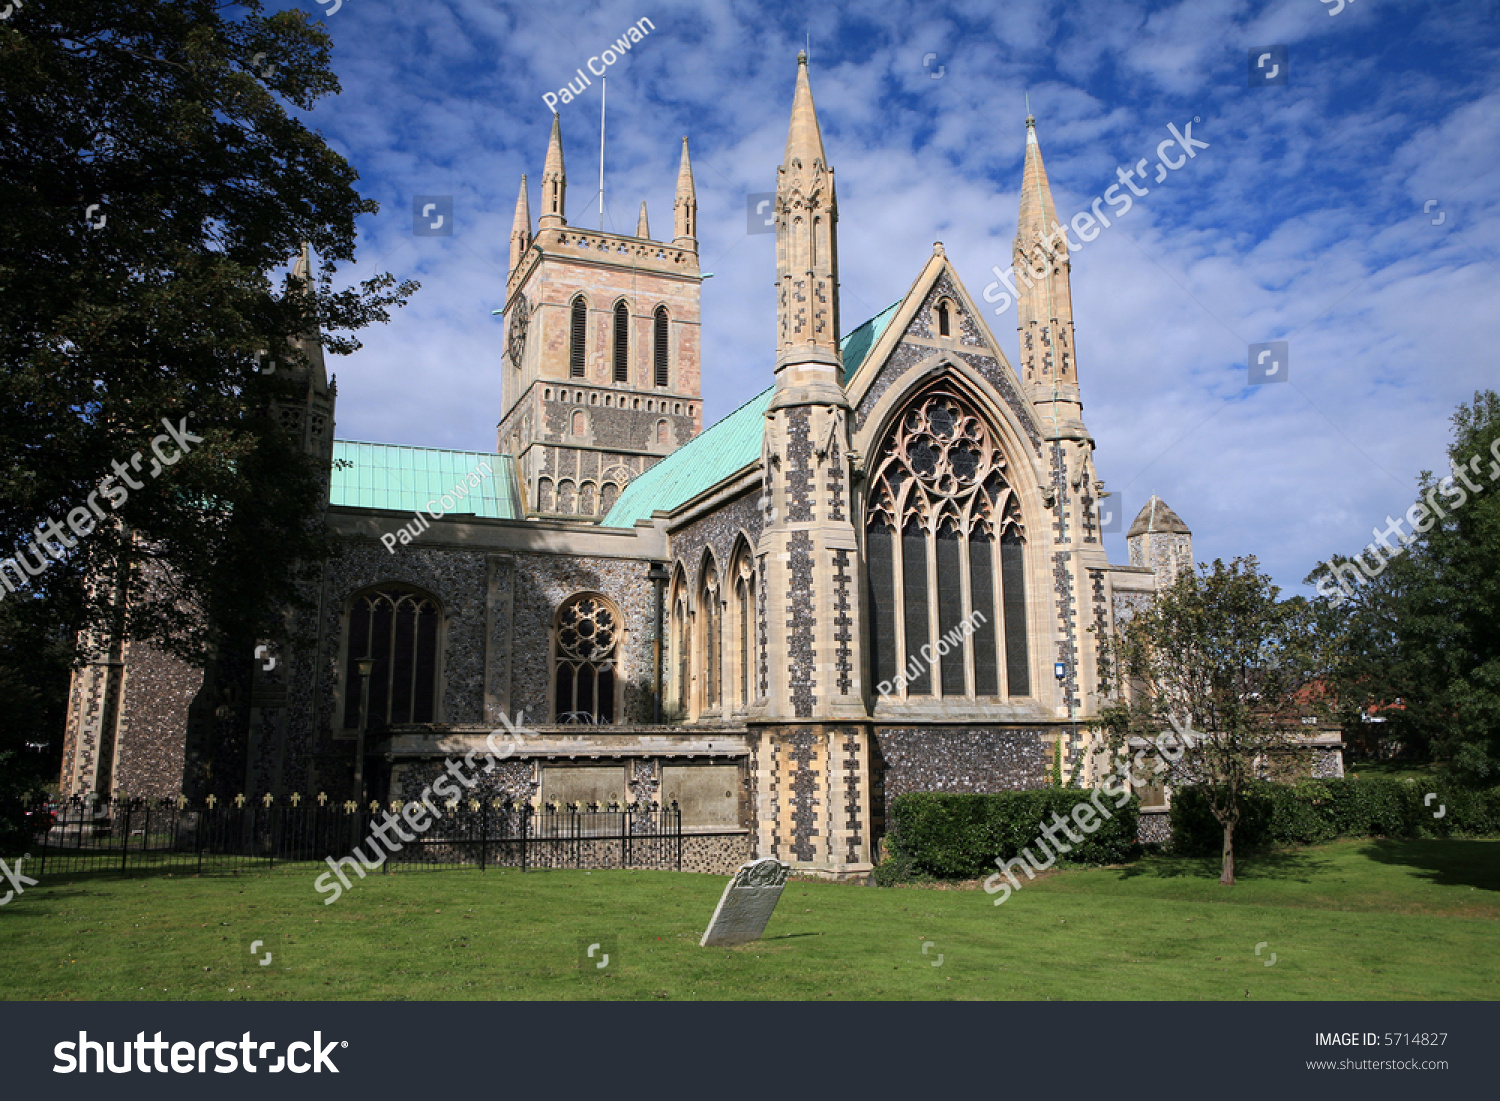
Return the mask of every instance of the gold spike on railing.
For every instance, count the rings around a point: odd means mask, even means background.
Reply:
[[[326,805],[328,797],[327,797],[326,793],[320,791],[317,797],[318,802],[320,806]]]
[[[264,806],[268,809],[272,806],[274,800],[271,793],[265,793],[262,800]]]
[[[246,800],[243,793],[240,793],[235,796],[234,802],[237,808],[243,809]]]
[[[299,792],[293,792],[289,798],[291,803],[294,808],[300,806],[302,798]]]
[[[205,801],[210,810],[214,809],[218,801],[217,796],[213,794],[210,794]]]

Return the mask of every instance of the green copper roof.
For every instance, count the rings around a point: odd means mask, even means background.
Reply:
[[[433,503],[434,511],[499,519],[522,519],[512,458],[508,455],[335,440],[330,495],[330,505],[414,512]],[[449,509],[441,499],[446,493],[455,504]],[[471,473],[479,480],[476,487],[469,483]]]
[[[841,340],[841,357],[843,364],[843,384],[846,386],[895,315],[903,301],[899,300],[885,310],[869,320]]]
[[[612,527],[628,527],[658,511],[671,511],[759,459],[762,448],[765,415],[775,386],[768,388],[649,469],[628,484],[602,523]],[[900,300],[841,339],[843,381],[846,386],[901,305]]]

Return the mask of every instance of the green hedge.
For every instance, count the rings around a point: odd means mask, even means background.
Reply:
[[[1345,837],[1425,838],[1500,836],[1500,789],[1485,791],[1463,790],[1432,782],[1349,778],[1303,781],[1293,785],[1257,784],[1246,795],[1234,836],[1237,849],[1265,848],[1276,844],[1313,844]],[[1185,855],[1215,855],[1222,851],[1222,828],[1210,810],[1203,790],[1190,786],[1174,793],[1170,815],[1173,851]],[[1429,807],[1423,803],[1427,792],[1437,792]],[[1432,815],[1442,807],[1447,807],[1441,819]]]
[[[1071,821],[1075,806],[1092,803],[1093,790],[1043,789],[995,794],[914,793],[898,796],[890,807],[886,843],[888,858],[876,869],[875,882],[884,885],[916,878],[969,879],[984,877],[996,871],[996,859],[1009,860],[1029,846],[1039,860],[1044,852],[1035,846],[1042,826],[1052,822],[1054,813]],[[1114,798],[1100,793],[1099,804],[1112,814],[1075,846],[1060,829],[1055,835],[1074,847],[1062,860],[1069,863],[1110,864],[1128,860],[1137,849],[1138,800],[1134,797],[1116,810]],[[1082,833],[1074,822],[1074,833]]]

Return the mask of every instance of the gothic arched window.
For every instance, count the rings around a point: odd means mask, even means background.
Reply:
[[[579,295],[573,299],[571,307],[569,377],[580,378],[585,377],[587,316],[587,305],[583,296]]]
[[[752,680],[754,664],[756,602],[755,597],[756,573],[749,546],[741,542],[734,558],[730,573],[734,588],[734,617],[733,632],[735,655],[733,666],[735,701],[740,708],[747,708],[753,700]]]
[[[704,708],[717,708],[721,702],[722,624],[720,585],[717,569],[711,557],[705,560],[700,588],[700,603],[703,613],[703,628]]]
[[[676,719],[683,720],[690,716],[691,655],[691,613],[689,607],[689,591],[685,576],[679,566],[674,578],[671,591],[669,648],[670,670],[669,710]]]
[[[629,309],[624,301],[617,303],[614,309],[613,376],[614,382],[629,382]]]
[[[669,318],[665,306],[658,306],[654,313],[653,331],[654,335],[654,380],[657,387],[667,387],[669,383]]]
[[[1024,565],[1025,534],[1016,494],[1007,480],[1007,464],[992,429],[967,400],[940,386],[921,395],[899,416],[878,452],[865,516],[872,666],[876,688],[897,698],[917,696],[969,697],[1026,696],[1030,694]]]
[[[348,615],[342,728],[350,730],[358,729],[362,686],[356,662],[364,657],[375,659],[369,685],[367,729],[375,730],[392,724],[436,722],[439,669],[438,657],[441,611],[433,597],[402,584],[381,584],[355,594]]]
[[[555,637],[554,678],[554,722],[608,724],[614,723],[620,646],[620,619],[614,606],[596,594],[584,593],[568,598],[558,612]]]

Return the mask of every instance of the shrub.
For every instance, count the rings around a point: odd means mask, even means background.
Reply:
[[[1034,847],[1043,826],[1052,822],[1054,814],[1069,820],[1076,833],[1082,833],[1072,818],[1076,806],[1093,804],[1085,818],[1102,819],[1096,829],[1076,845],[1060,830],[1055,834],[1073,848],[1061,859],[1076,864],[1110,864],[1128,860],[1135,852],[1139,801],[1133,797],[1117,810],[1114,799],[1101,793],[1096,804],[1091,790],[1045,789],[1030,791],[989,794],[912,793],[896,797],[891,806],[886,847],[889,856],[876,870],[872,880],[882,886],[926,876],[941,879],[970,879],[986,876],[995,870],[995,860],[1009,860],[1029,845],[1039,858],[1042,852]],[[1102,805],[1110,816],[1104,819],[1097,810]]]
[[[1313,844],[1344,837],[1420,838],[1433,837],[1483,837],[1500,835],[1500,789],[1480,791],[1453,788],[1437,783],[1420,784],[1402,780],[1347,778],[1303,781],[1292,785],[1258,784],[1248,791],[1242,803],[1242,816],[1234,831],[1236,849],[1253,850],[1280,844]],[[1222,828],[1209,810],[1203,791],[1189,786],[1174,793],[1170,815],[1173,851],[1183,855],[1215,855],[1222,850]],[[1437,794],[1429,806],[1423,801],[1429,790]],[[1442,818],[1434,818],[1434,812],[1446,806]]]

